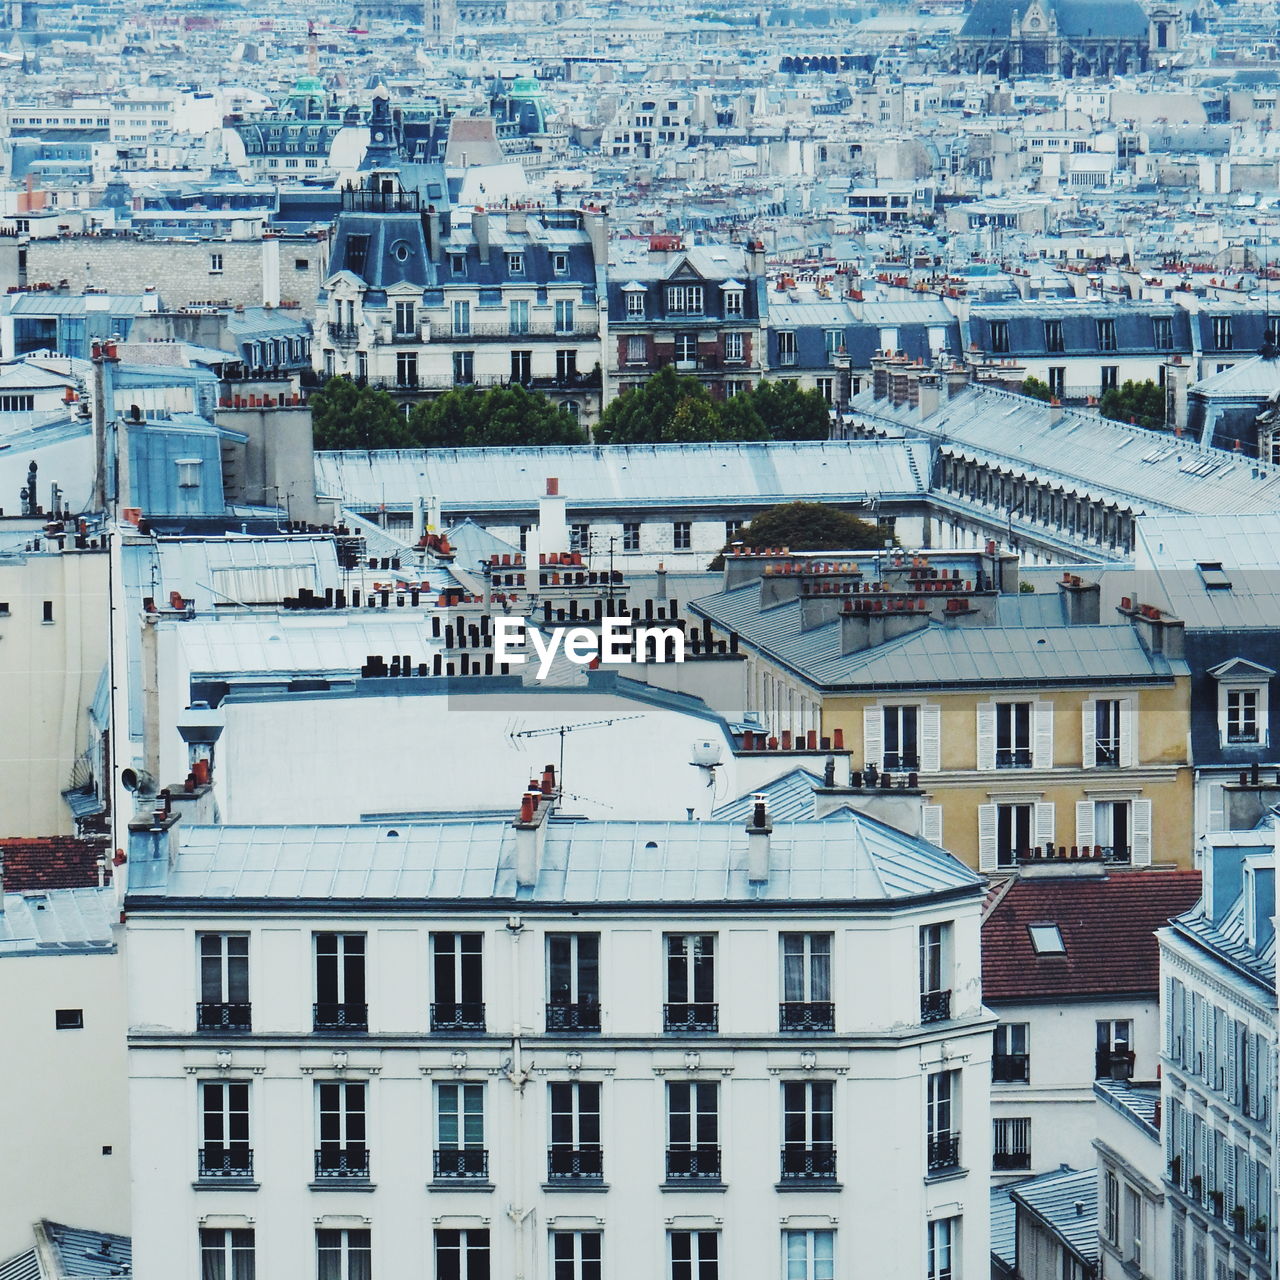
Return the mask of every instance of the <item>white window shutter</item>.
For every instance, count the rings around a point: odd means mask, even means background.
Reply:
[[[983,804],[978,806],[979,869],[985,871],[995,870],[998,866],[997,843],[997,806],[993,804]]]
[[[1152,801],[1145,799],[1132,801],[1132,840],[1131,858],[1134,866],[1149,866],[1152,860]]]
[[[1225,793],[1223,783],[1209,783],[1207,787],[1207,829],[1209,833],[1220,832],[1226,830],[1225,805]]]
[[[1095,844],[1095,807],[1093,801],[1086,800],[1076,802],[1075,809],[1076,843],[1079,848],[1092,848]]]
[[[943,834],[943,809],[941,805],[924,805],[922,813],[922,835],[925,840],[942,848]]]
[[[977,705],[977,769],[985,771],[995,770],[995,703],[985,702]]]
[[[1086,699],[1082,705],[1082,767],[1087,768],[1096,768],[1096,700]]]
[[[1238,1104],[1237,1091],[1238,1067],[1237,1052],[1238,1036],[1237,1025],[1232,1019],[1228,1019],[1225,1031],[1227,1040],[1226,1049],[1226,1095],[1229,1102],[1234,1105]]]
[[[1164,1053],[1171,1058],[1173,1057],[1174,1035],[1173,1009],[1176,980],[1170,977],[1166,977],[1165,982],[1164,1017]]]
[[[1036,845],[1042,848],[1046,845],[1053,845],[1055,840],[1055,805],[1051,802],[1037,802],[1034,806],[1034,837]]]
[[[1037,769],[1049,769],[1053,767],[1053,703],[1044,700],[1033,703],[1034,726],[1033,731],[1033,767]]]
[[[922,772],[931,773],[940,771],[940,707],[935,704],[924,704],[920,710],[920,767]]]
[[[864,765],[874,765],[877,770],[882,769],[883,757],[883,709],[877,705],[864,707]]]
[[[1236,1194],[1236,1147],[1228,1141],[1225,1146],[1223,1152],[1223,1176],[1224,1210],[1229,1217],[1237,1201]]]
[[[1137,737],[1137,718],[1134,700],[1130,698],[1119,699],[1119,717],[1120,733],[1119,766],[1124,767],[1134,767],[1138,762]]]

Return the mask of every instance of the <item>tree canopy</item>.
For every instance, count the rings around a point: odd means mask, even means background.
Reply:
[[[831,550],[836,551],[875,549],[883,546],[887,538],[886,529],[828,504],[797,501],[770,507],[757,515],[732,540],[753,548],[786,547],[793,551]],[[712,570],[722,568],[724,552],[730,550],[730,543],[709,566]]]
[[[1020,386],[1021,394],[1046,402],[1052,401],[1053,397],[1052,391],[1047,383],[1033,376],[1029,376],[1023,380]]]
[[[1103,393],[1100,403],[1100,411],[1103,417],[1124,422],[1133,421],[1145,428],[1155,430],[1165,426],[1165,392],[1151,380],[1140,382],[1128,380],[1118,388],[1112,388]]]
[[[359,386],[348,378],[335,377],[310,396],[314,444],[317,449],[334,450],[362,450],[413,448],[406,420],[394,400],[387,392]]]

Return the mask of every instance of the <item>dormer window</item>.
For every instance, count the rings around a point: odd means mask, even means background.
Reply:
[[[453,276],[462,276],[466,274],[466,257],[465,253],[449,253],[449,260],[450,271]]]
[[[643,319],[645,315],[645,296],[643,292],[634,291],[626,293],[626,314],[629,319]]]
[[[701,285],[675,285],[667,287],[667,312],[672,315],[701,315],[703,311],[703,289]]]
[[[564,276],[568,274],[569,266],[569,257],[568,253],[558,252],[551,255],[552,269],[553,275],[558,276]]]
[[[1235,658],[1208,671],[1218,683],[1218,720],[1221,747],[1262,747],[1269,744],[1269,683],[1276,673],[1272,669],[1242,658]]]
[[[506,264],[508,274],[512,276],[524,276],[524,256],[522,252],[506,253]]]
[[[744,292],[739,289],[725,290],[724,297],[725,316],[741,317],[744,312]]]

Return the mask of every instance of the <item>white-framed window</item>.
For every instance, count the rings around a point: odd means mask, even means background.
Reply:
[[[1132,1078],[1135,1056],[1133,1049],[1133,1022],[1126,1019],[1096,1020],[1095,1078],[1126,1080]]]
[[[431,934],[433,999],[432,1012],[432,1028],[484,1029],[483,953],[483,935],[475,932],[461,933],[438,932]]]
[[[1135,1188],[1126,1184],[1124,1199],[1124,1239],[1122,1245],[1122,1253],[1126,1261],[1132,1264],[1134,1268],[1141,1270],[1143,1255],[1143,1237],[1144,1231],[1142,1197]]]
[[[239,1005],[247,1007],[249,1002],[249,934],[203,933],[198,936],[201,1002],[205,1006]]]
[[[1113,1243],[1119,1244],[1120,1218],[1120,1184],[1115,1172],[1109,1169],[1105,1173],[1103,1230],[1106,1238]]]
[[[1027,1117],[998,1117],[993,1120],[993,1172],[1001,1173],[1030,1170],[1031,1165],[1030,1138],[1031,1119]]]
[[[954,1125],[954,1117],[958,1110],[958,1070],[946,1070],[928,1073],[926,1107],[928,1172],[933,1173],[958,1166],[960,1162],[959,1147],[959,1134]]]
[[[625,293],[626,305],[626,315],[628,319],[642,319],[645,315],[645,293],[640,290],[630,290]]]
[[[199,1173],[201,1178],[249,1177],[252,1173],[249,1121],[250,1085],[247,1081],[220,1080],[200,1082],[201,1142]]]
[[[668,1232],[669,1280],[719,1280],[719,1232],[715,1230],[674,1230]]]
[[[784,1230],[782,1236],[785,1280],[835,1280],[835,1233],[831,1230]]]
[[[316,991],[315,1024],[317,1029],[340,1027],[351,1029],[364,1029],[367,1025],[366,985],[365,981],[366,937],[363,933],[324,933],[314,934]]]
[[[1261,712],[1264,690],[1257,687],[1239,687],[1223,686],[1223,718],[1226,743],[1230,745],[1257,744],[1261,741]]]
[[[549,1171],[552,1177],[561,1176],[579,1177],[600,1176],[602,1171],[601,1154],[601,1087],[599,1082],[573,1080],[550,1082],[548,1086],[550,1131]]]
[[[1075,843],[1082,851],[1101,848],[1103,857],[1108,860],[1140,866],[1149,865],[1152,857],[1152,801],[1140,797],[1108,796],[1076,802],[1076,826]]]
[[[469,300],[455,300],[452,305],[452,332],[454,336],[468,336],[471,332],[471,305]]]
[[[777,348],[779,365],[790,366],[797,364],[798,354],[796,332],[783,330],[777,332]]]
[[[317,1228],[316,1233],[317,1257],[317,1280],[371,1280],[371,1232],[367,1229],[333,1229]]]
[[[209,274],[221,274],[224,268],[224,255],[220,252],[212,252],[209,256]]]
[[[467,1229],[438,1229],[434,1230],[435,1280],[490,1280],[490,1233],[488,1229],[471,1228]]]
[[[956,1258],[958,1254],[960,1222],[958,1217],[932,1219],[927,1225],[927,1280],[957,1280],[958,1272]]]
[[[1136,763],[1136,721],[1133,698],[1113,698],[1109,699],[1086,699],[1082,705],[1082,765],[1086,768],[1130,767]]]
[[[416,332],[416,307],[414,301],[398,300],[395,303],[395,316],[394,321],[396,335],[407,335]]]
[[[509,328],[512,335],[520,336],[530,333],[530,305],[528,299],[510,299],[509,304]]]
[[[647,362],[647,338],[643,335],[631,335],[627,337],[626,360],[628,364],[643,364]]]
[[[574,301],[570,299],[561,299],[554,302],[554,326],[556,334],[570,334],[574,332]]]
[[[982,771],[1032,768],[1043,769],[1053,768],[1053,703],[1046,700],[1009,699],[980,703],[977,708],[977,768]]]
[[[674,340],[674,354],[677,365],[696,363],[698,354],[697,334],[693,333],[676,333]]]
[[[556,276],[563,276],[568,274],[569,270],[569,255],[564,252],[555,252],[551,254],[552,273]]]
[[[199,1234],[201,1280],[255,1280],[255,1234],[252,1228],[229,1229],[225,1228],[201,1228]]]
[[[317,1081],[316,1086],[318,1144],[316,1168],[318,1177],[353,1177],[366,1176],[368,1171],[367,1130],[367,1087],[365,1082],[341,1081]]]
[[[674,315],[702,315],[704,293],[702,285],[674,285],[666,287],[667,313]]]
[[[622,526],[622,550],[627,551],[638,551],[640,547],[640,522],[624,522]]]
[[[1029,1083],[1029,1035],[1030,1025],[1026,1023],[999,1023],[993,1034],[992,1079],[994,1083]]]
[[[691,548],[691,521],[674,521],[673,526],[673,549],[678,550],[687,550]]]
[[[937,772],[940,768],[940,709],[936,704],[888,703],[864,708],[864,751],[866,764],[891,772],[906,771]]]
[[[1026,856],[1035,849],[1055,842],[1055,804],[1032,799],[1022,800],[1012,797],[1003,801],[998,800],[978,806],[978,838],[980,866],[983,871],[1015,866],[1019,856]]]
[[[724,334],[724,360],[736,362],[741,361],[745,358],[745,335],[741,332],[735,331]]]
[[[590,528],[589,523],[576,522],[569,525],[569,543],[571,551],[585,552],[589,550]]]
[[[506,261],[506,265],[508,274],[514,276],[524,276],[524,254],[521,252],[509,252],[505,255]]]
[[[552,1231],[550,1235],[551,1255],[551,1280],[601,1280],[602,1250],[602,1231]]]

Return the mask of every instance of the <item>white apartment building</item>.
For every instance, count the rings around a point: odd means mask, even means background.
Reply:
[[[387,1277],[718,1280],[729,1277],[825,1280],[856,1274],[952,1280],[986,1275],[990,1018],[982,1008],[977,947],[982,881],[943,851],[858,814],[773,825],[761,806],[748,824],[563,821],[553,817],[547,776],[516,819],[322,827],[135,826],[129,864],[130,1027],[136,1280],[246,1280],[255,1274],[357,1280]]]

